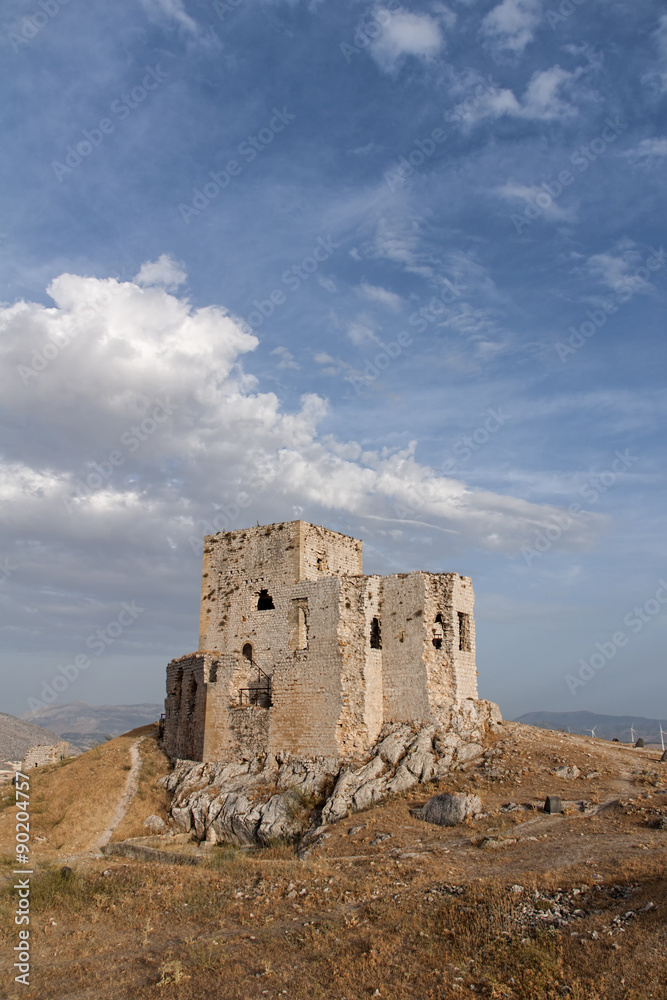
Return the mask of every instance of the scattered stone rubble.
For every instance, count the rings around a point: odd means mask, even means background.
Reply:
[[[269,756],[232,764],[177,761],[173,772],[159,781],[173,796],[170,816],[179,827],[210,843],[265,844],[277,838],[296,839],[310,826],[305,846],[313,844],[327,826],[394,793],[405,791],[418,783],[441,779],[451,770],[461,769],[484,753],[482,742],[488,728],[498,732],[500,715],[494,703],[469,699],[451,710],[444,725],[395,723],[384,727],[378,742],[366,759],[342,766],[333,759],[297,760],[288,755]]]
[[[623,903],[642,888],[637,884],[604,886],[583,884],[568,890],[558,889],[550,894],[536,890],[524,900],[520,900],[512,914],[512,923],[531,930],[564,928],[585,917],[602,915],[610,903],[620,903],[621,910],[603,924],[601,928],[588,930],[584,933],[572,930],[569,935],[574,938],[597,940],[604,936],[611,937],[624,932],[627,925],[641,913],[646,913],[656,908],[652,901],[638,909],[625,909]],[[523,894],[523,886],[516,885],[511,887],[514,893]]]

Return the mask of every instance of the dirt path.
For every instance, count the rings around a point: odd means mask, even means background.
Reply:
[[[131,766],[123,792],[117,803],[108,827],[102,833],[95,842],[94,849],[98,852],[109,843],[114,832],[126,815],[138,788],[138,781],[142,763],[139,747],[145,737],[141,737],[130,748],[130,754]]]

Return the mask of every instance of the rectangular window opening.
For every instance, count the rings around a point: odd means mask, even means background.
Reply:
[[[459,650],[470,652],[471,648],[470,623],[470,619],[468,614],[463,612],[458,612],[459,632]]]

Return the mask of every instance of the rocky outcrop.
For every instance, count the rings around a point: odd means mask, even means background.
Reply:
[[[482,742],[488,728],[494,729],[502,720],[497,706],[487,701],[466,700],[439,724],[415,724],[397,723],[385,726],[375,747],[364,759],[343,766],[333,759],[297,760],[286,755],[271,756],[238,763],[200,763],[178,760],[173,772],[159,781],[173,796],[170,815],[181,828],[210,843],[267,844],[278,838],[297,839],[307,830],[309,841],[321,828],[418,783],[441,779],[452,769],[462,766],[484,753]]]
[[[250,844],[256,842],[267,844],[278,838],[296,838],[310,822],[312,809],[325,799],[335,772],[335,763],[323,758],[307,762],[271,757],[234,764],[200,763],[178,760],[174,771],[159,781],[172,794],[171,817],[183,830],[194,832],[199,839],[212,843]]]
[[[490,702],[466,700],[459,709],[451,709],[445,724],[418,725],[398,724],[387,727],[367,762],[360,768],[342,771],[322,811],[321,823],[329,824],[344,818],[348,813],[361,810],[390,794],[405,791],[417,783],[441,779],[454,767],[472,760],[481,755],[484,749],[482,742],[487,728],[495,726],[502,720],[497,705]]]

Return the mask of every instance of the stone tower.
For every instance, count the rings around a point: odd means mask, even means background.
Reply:
[[[299,520],[208,536],[204,544],[199,651],[171,662],[167,669],[167,696],[165,704],[165,748],[171,756],[198,760],[229,761],[285,752],[296,756],[340,758],[370,749],[385,722],[443,721],[451,707],[477,695],[475,659],[474,595],[471,580],[454,573],[415,572],[385,576],[362,576],[362,543],[356,539]]]

